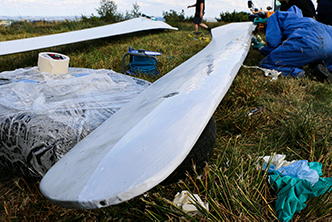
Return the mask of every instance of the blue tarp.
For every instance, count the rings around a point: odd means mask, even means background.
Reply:
[[[298,7],[292,6],[287,12],[280,11],[276,11],[268,20],[266,34],[267,45],[260,50],[262,54],[267,56],[260,62],[259,66],[265,68],[278,70],[286,76],[291,75],[296,77],[299,72],[303,71],[301,67],[315,61],[323,61],[331,73],[332,69],[332,26],[323,24],[311,18],[303,17],[302,12]]]

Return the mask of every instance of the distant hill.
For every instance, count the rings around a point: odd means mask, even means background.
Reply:
[[[76,20],[80,19],[80,17],[74,16],[0,16],[0,20],[13,21],[21,21],[23,20],[34,21],[38,20],[53,21],[72,20]]]
[[[82,18],[79,16],[0,16],[0,21],[37,21],[41,20],[48,21],[55,21],[74,20],[79,20]],[[207,20],[205,21],[212,22],[216,22],[218,21],[214,18],[208,17],[203,19]],[[161,16],[156,16],[155,18],[159,21],[165,21],[163,17]]]
[[[207,21],[210,22],[216,22],[218,21],[214,18],[209,17],[204,19]]]

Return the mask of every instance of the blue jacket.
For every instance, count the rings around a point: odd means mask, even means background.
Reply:
[[[285,76],[290,74],[296,77],[297,73],[303,71],[300,67],[315,61],[324,61],[328,67],[329,70],[332,71],[332,27],[318,22],[311,18],[303,17],[302,12],[298,7],[292,6],[287,12],[277,11],[269,17],[267,24],[266,37],[267,45],[260,50],[262,54],[268,56],[261,61],[260,66],[281,71]]]

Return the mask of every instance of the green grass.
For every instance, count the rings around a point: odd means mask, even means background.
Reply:
[[[181,182],[165,186],[159,185],[143,195],[119,205],[93,210],[72,210],[62,208],[51,203],[41,195],[38,189],[39,181],[22,177],[4,168],[0,168],[0,219],[7,221],[29,221],[36,220],[59,221],[93,221],[120,220],[129,221],[163,220],[238,221],[277,221],[274,206],[277,195],[271,188],[267,181],[267,175],[262,171],[256,169],[257,157],[275,153],[287,155],[287,160],[302,159],[322,162],[324,177],[332,177],[331,118],[331,104],[332,89],[330,85],[318,82],[309,76],[303,79],[296,79],[280,77],[273,83],[262,71],[242,67],[224,98],[214,113],[217,124],[217,137],[214,152],[203,172],[199,172],[195,175],[188,175],[187,179]],[[0,71],[12,70],[37,65],[38,53],[42,51],[55,51],[70,56],[70,67],[83,67],[96,69],[105,68],[120,72],[122,58],[129,46],[163,52],[162,56],[158,57],[160,71],[164,75],[204,48],[208,42],[192,40],[188,36],[193,30],[192,24],[183,23],[179,31],[151,32],[144,32],[80,43],[0,57]],[[332,199],[330,192],[322,196],[308,200],[307,207],[293,217],[294,220],[305,221],[332,221]],[[177,192],[188,190],[201,196],[202,200],[209,203],[210,211],[199,208],[204,217],[190,216],[171,203]],[[0,41],[77,29],[93,25],[79,24],[79,28],[71,23],[46,27],[26,27],[27,31],[1,28]],[[263,57],[256,51],[251,48],[244,64],[250,66],[257,65]],[[249,116],[245,115],[255,108],[265,106],[264,112]],[[157,78],[148,78],[150,82]],[[223,24],[212,24],[218,26]]]

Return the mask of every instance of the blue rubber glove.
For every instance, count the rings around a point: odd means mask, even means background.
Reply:
[[[255,44],[254,42],[253,48],[257,50],[259,50],[264,47],[263,44],[262,44],[258,42],[256,42]]]
[[[256,38],[257,37],[253,36],[252,37],[251,43],[256,44],[258,43]]]
[[[253,46],[254,49],[259,50],[264,47],[262,43],[258,42],[255,36],[253,36],[251,42],[251,43],[255,44]]]

